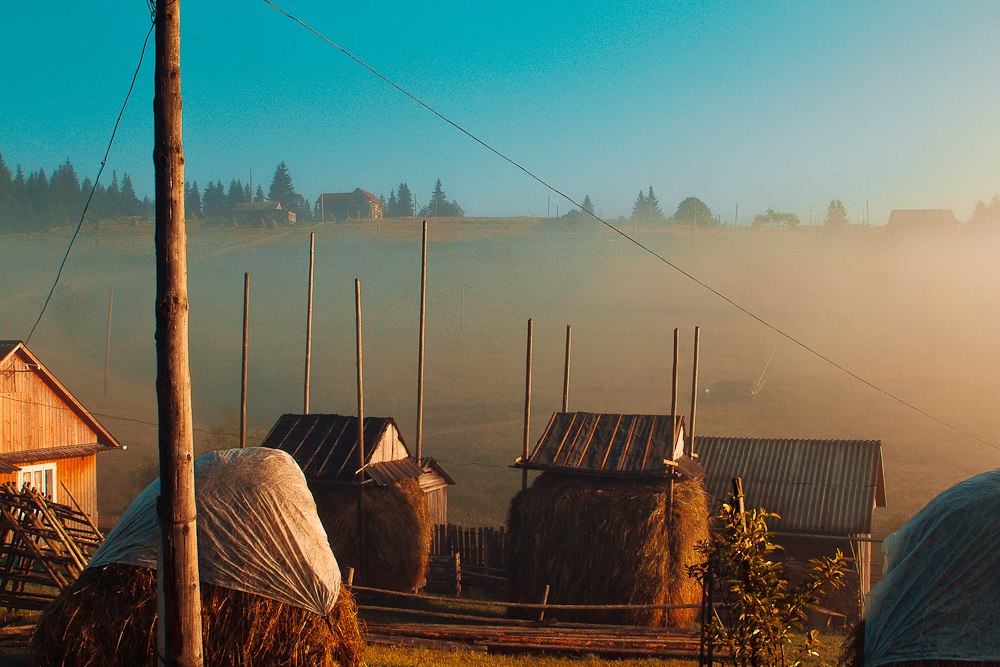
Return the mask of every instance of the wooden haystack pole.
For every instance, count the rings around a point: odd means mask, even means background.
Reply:
[[[509,601],[538,603],[549,589],[548,602],[554,604],[694,605],[690,608],[561,614],[560,620],[687,627],[695,623],[702,590],[687,574],[687,566],[698,561],[694,546],[708,537],[708,510],[700,466],[683,452],[683,420],[665,415],[632,415],[574,412],[553,414],[545,431],[528,458],[520,458],[515,466],[544,473],[513,499],[508,516],[507,559],[510,582]]]
[[[333,551],[342,567],[355,567],[355,583],[394,590],[413,591],[424,582],[430,547],[431,523],[421,482],[425,476],[438,474],[426,470],[412,457],[393,419],[385,417],[365,417],[363,434],[365,446],[363,494],[365,509],[363,567],[358,567],[359,541],[357,503],[359,484],[357,453],[359,441],[357,417],[332,414],[281,415],[261,445],[290,453],[303,469]]]

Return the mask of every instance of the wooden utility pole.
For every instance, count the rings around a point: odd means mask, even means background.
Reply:
[[[671,387],[671,413],[673,439],[670,444],[670,458],[673,459],[673,453],[677,438],[678,433],[677,428],[678,377],[679,332],[678,328],[674,328],[673,347],[672,378]]]
[[[154,157],[155,173],[156,319],[158,434],[161,489],[157,505],[161,541],[157,566],[158,597],[157,652],[159,665],[173,667],[199,667],[203,664],[201,600],[199,578],[193,462],[193,433],[188,345],[188,302],[186,263],[186,237],[184,211],[184,161],[182,139],[182,110],[180,80],[180,0],[160,0],[156,7],[155,32]]]
[[[309,414],[310,385],[311,363],[311,350],[313,303],[314,268],[315,246],[315,233],[310,233],[310,249],[308,283],[307,312],[307,318],[305,352],[304,393],[303,414]]]
[[[422,242],[420,314],[419,346],[418,359],[417,413],[416,430],[416,457],[418,464],[422,459],[423,408],[424,357],[425,339],[426,293],[427,245],[428,224],[426,220],[423,221]]]
[[[532,347],[533,325],[532,319],[528,319],[527,328],[526,365],[525,390],[524,424],[523,435],[523,445],[522,462],[526,467],[528,459],[530,428],[531,377],[532,363]],[[522,490],[527,489],[528,473],[527,468],[522,468]]]
[[[360,281],[356,278],[355,283],[356,311],[356,350],[357,372],[358,424],[358,512],[358,559],[357,568],[359,577],[364,575],[365,531],[365,503],[364,492],[365,470],[364,408],[362,342],[362,318]]]
[[[103,390],[103,398],[106,403],[108,396],[110,355],[112,321],[113,301],[114,291],[112,286],[109,295],[106,336],[106,349],[104,367]]]
[[[246,448],[246,415],[247,393],[248,365],[248,349],[249,337],[248,333],[249,317],[249,301],[250,279],[249,272],[245,272],[244,282],[242,349],[241,391],[240,406],[240,448]]]
[[[690,416],[689,440],[690,444],[688,450],[693,458],[696,456],[695,448],[694,444],[696,420],[696,411],[698,392],[698,376],[699,362],[700,340],[700,327],[696,325],[694,335],[694,353],[692,377],[691,409]]]
[[[566,334],[565,355],[562,412],[564,413],[568,412],[569,389],[570,381],[571,338],[572,332],[572,325],[567,325]]]

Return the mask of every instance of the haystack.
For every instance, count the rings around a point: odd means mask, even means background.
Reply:
[[[996,621],[997,594],[1000,589],[1000,468],[969,479],[942,492],[903,526],[884,541],[882,546],[886,559],[886,572],[868,596],[865,620],[857,626],[845,646],[841,664],[850,667],[889,665],[896,667],[920,667],[981,666],[1000,667],[1000,625]]]
[[[89,569],[41,615],[31,643],[32,664],[44,666],[87,666],[132,667],[153,663],[156,647],[157,595],[155,570],[118,564]],[[353,666],[361,664],[363,645],[361,641],[354,599],[343,587],[331,614],[323,615],[264,597],[202,583],[204,665],[211,667],[270,665],[313,667]]]
[[[430,550],[431,528],[425,496],[416,479],[408,479],[385,486],[372,486],[365,489],[365,509],[366,523],[364,565],[360,575],[355,574],[355,582],[389,590],[412,591],[424,582]],[[358,532],[357,487],[312,484],[311,489],[316,500],[318,513],[330,540],[330,544],[342,568],[353,567],[357,570],[358,552]]]
[[[508,517],[507,557],[510,582],[509,600],[513,602],[541,602],[546,585],[550,585],[549,604],[614,604],[697,605],[701,599],[701,587],[687,575],[687,566],[699,561],[694,545],[708,537],[708,506],[701,478],[675,482],[672,518],[668,517],[669,493],[666,480],[651,482],[623,479],[601,479],[547,472],[513,499]],[[557,613],[558,619],[602,623],[625,623],[654,626],[689,627],[696,621],[698,609]]]
[[[301,470],[289,454],[271,449],[252,448],[208,453],[194,462],[199,571],[202,583],[204,651],[206,665],[240,665],[327,666],[360,664],[361,644],[353,600],[342,588],[340,573]],[[156,575],[158,535],[156,508],[160,487],[158,479],[133,501],[80,576],[43,614],[31,643],[36,665],[149,665],[156,653]]]

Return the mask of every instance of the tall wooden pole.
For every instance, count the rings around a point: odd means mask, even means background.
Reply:
[[[184,213],[184,168],[180,76],[180,0],[159,0],[156,10],[155,39],[156,43],[154,111],[155,229],[157,284],[155,307],[156,320],[158,435],[161,488],[158,503],[158,520],[161,538],[157,566],[158,598],[158,664],[171,667],[199,667],[203,664],[201,612],[193,466],[193,433],[188,345],[188,302],[186,264],[186,237]]]
[[[678,365],[679,343],[679,329],[674,328],[673,347],[672,380],[671,386],[672,388],[671,397],[671,414],[673,438],[670,444],[670,457],[673,461],[673,454],[678,434],[677,429],[677,413],[678,391]]]
[[[248,349],[249,337],[248,333],[249,315],[249,301],[250,279],[249,272],[246,272],[244,278],[243,322],[242,341],[242,360],[241,383],[240,414],[240,448],[246,448],[246,416],[247,394],[248,364]]]
[[[416,434],[416,458],[419,464],[422,458],[423,408],[424,359],[425,339],[426,291],[427,245],[428,224],[426,220],[423,221],[422,244],[421,277],[420,318],[418,366],[417,409]]]
[[[565,354],[564,375],[562,410],[563,413],[568,412],[569,389],[570,383],[571,338],[572,334],[572,325],[567,325],[566,334]]]
[[[523,446],[522,461],[526,466],[528,457],[530,430],[531,377],[532,365],[532,349],[533,323],[532,319],[528,319],[527,328],[526,365],[525,388],[524,423],[523,436]],[[522,490],[527,489],[528,473],[527,468],[522,468]]]
[[[113,299],[114,291],[112,286],[109,295],[106,336],[106,349],[104,366],[103,397],[105,402],[107,401],[109,380],[110,352],[112,323]]]
[[[364,574],[365,532],[365,504],[364,491],[365,469],[364,407],[362,343],[362,318],[360,280],[356,279],[355,284],[356,310],[356,348],[357,372],[358,424],[358,473],[359,477],[358,488],[358,559],[357,568],[359,577]]]
[[[314,274],[315,242],[315,233],[310,233],[310,249],[308,283],[307,312],[307,318],[305,352],[304,393],[303,414],[309,414],[310,392],[311,357],[312,322],[313,316],[313,296]]]
[[[694,335],[694,352],[692,378],[691,403],[689,438],[690,443],[688,449],[692,457],[696,456],[695,447],[695,443],[696,411],[698,392],[699,353],[700,349],[700,327],[696,325]]]

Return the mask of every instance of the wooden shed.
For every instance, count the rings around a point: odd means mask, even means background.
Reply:
[[[98,523],[97,501],[96,454],[124,449],[109,431],[102,426],[20,340],[0,341],[0,482],[12,482],[18,485],[28,484],[53,500],[68,505],[76,505]]]
[[[853,616],[859,613],[871,585],[872,523],[874,508],[886,506],[881,444],[879,440],[838,440],[695,436],[695,450],[705,471],[705,486],[716,508],[724,501],[734,477],[742,477],[747,507],[761,507],[780,516],[767,522],[789,559],[802,563],[819,556],[830,555],[837,548],[855,560],[857,577],[853,600],[845,608],[836,610]]]

